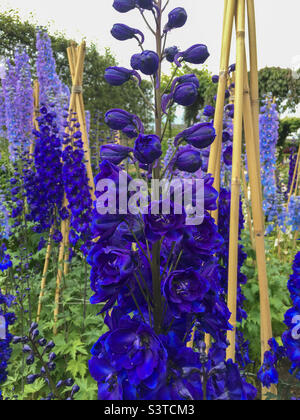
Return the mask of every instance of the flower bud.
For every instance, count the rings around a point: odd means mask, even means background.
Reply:
[[[143,9],[150,10],[152,10],[154,6],[153,1],[154,0],[136,0],[136,2],[137,6],[138,6]]]
[[[138,133],[134,125],[133,124],[129,124],[131,125],[126,126],[122,131],[126,136],[132,139],[133,138],[137,138],[138,134]]]
[[[180,105],[185,106],[189,106],[193,105],[196,101],[198,97],[198,90],[196,86],[192,83],[183,83],[178,86],[175,90],[173,97],[174,101],[175,102]]]
[[[178,7],[171,11],[168,16],[168,22],[164,29],[165,33],[175,28],[179,28],[184,26],[187,20],[187,14],[184,8],[180,7]]]
[[[157,73],[159,66],[159,59],[158,54],[152,51],[145,51],[140,54],[139,61],[139,69],[143,74],[148,75],[153,75]]]
[[[175,64],[179,67],[181,67],[181,63],[179,62],[179,58],[182,58],[183,61],[194,64],[204,64],[210,55],[208,51],[207,46],[202,44],[196,44],[187,50],[183,52],[178,53],[175,57]]]
[[[127,147],[117,144],[106,144],[108,145],[103,145],[100,150],[100,156],[102,160],[107,160],[112,163],[116,165],[119,165],[124,159],[128,158],[130,153],[132,150],[131,148]]]
[[[175,167],[181,171],[192,173],[193,173],[197,171],[201,168],[202,164],[202,162],[201,155],[199,151],[194,149],[190,146],[187,146],[180,148],[176,156],[175,161]]]
[[[165,50],[165,55],[168,62],[173,63],[174,61],[175,56],[179,53],[179,51],[178,47],[174,46],[172,47],[170,47]]]
[[[155,135],[144,135],[140,134],[135,143],[134,150],[134,155],[139,162],[145,164],[150,164],[154,163],[157,159],[161,157],[162,153],[161,144],[159,137]]]
[[[139,40],[140,44],[144,44],[144,36],[142,32],[137,29],[132,28],[124,24],[115,24],[112,29],[111,32],[112,36],[118,40],[123,41],[128,40],[133,38],[137,38],[136,35],[140,35],[141,36],[141,40]]]
[[[219,80],[219,76],[218,75],[214,75],[213,77],[212,75],[212,81],[214,84],[218,84]]]
[[[116,130],[121,130],[127,126],[128,125],[132,123],[132,114],[124,110],[120,109],[113,109],[109,111],[108,111],[105,116],[105,122],[111,129]]]
[[[105,118],[105,122],[111,129],[116,130],[122,130],[126,129],[127,126],[131,126],[134,125],[137,129],[138,131],[143,133],[144,129],[143,125],[141,121],[137,116],[126,111],[121,109],[112,109],[106,113]]]
[[[118,67],[114,66],[115,67],[110,67],[105,70],[105,75],[104,75],[106,82],[113,86],[120,86],[127,82],[134,76],[138,79],[139,83],[141,83],[141,79],[139,74],[136,71],[127,69],[122,67]]]
[[[216,137],[216,131],[211,123],[201,123],[193,126],[185,130],[177,135],[175,139],[175,146],[179,143],[180,140],[185,140],[189,144],[190,144],[196,148],[200,149],[208,147],[212,144]]]
[[[131,63],[130,61],[131,67],[135,70],[139,70],[140,62],[140,55],[141,55],[139,52],[138,54],[134,54],[131,58]]]
[[[114,0],[113,6],[115,9],[116,10],[121,13],[125,13],[129,11],[134,9],[136,7],[136,3],[135,0]]]

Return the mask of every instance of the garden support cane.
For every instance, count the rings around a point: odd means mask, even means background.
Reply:
[[[256,175],[260,166],[257,155],[257,150],[255,146],[252,112],[249,89],[247,68],[245,64],[244,80],[245,84],[244,103],[244,120],[246,147],[248,162],[248,167],[250,183],[252,203],[253,213],[253,219],[255,238],[255,243],[260,294],[261,328],[261,359],[263,364],[265,352],[270,350],[268,342],[273,336],[272,332],[271,313],[270,309],[269,292],[267,274],[265,253],[264,230],[265,232],[261,200],[262,194],[261,189],[261,185]],[[273,385],[271,392],[276,395],[276,387]],[[263,388],[263,396],[269,391]]]
[[[216,139],[211,148],[210,159],[209,157],[208,173],[212,174],[215,180],[214,186],[219,193],[220,189],[220,167],[222,144],[223,122],[225,98],[225,93],[227,85],[229,61],[234,17],[236,6],[236,0],[225,0],[224,5],[224,21],[220,68],[218,89],[214,125],[217,135]],[[218,210],[214,215],[216,222],[218,217]]]
[[[237,48],[236,71],[235,108],[233,146],[232,181],[231,194],[230,229],[229,252],[228,275],[228,306],[231,314],[230,323],[233,327],[233,330],[228,332],[228,340],[230,344],[227,350],[227,359],[231,359],[235,361],[237,304],[237,280],[239,229],[239,215],[240,203],[241,181],[241,165],[242,143],[243,113],[244,80],[245,50],[245,0],[237,0],[236,23]]]
[[[78,48],[73,41],[67,51],[72,81],[72,89],[69,108],[69,119],[72,120],[72,113],[75,113],[80,125],[86,158],[86,167],[92,199],[94,202],[95,196],[95,191],[94,180],[92,170],[91,157],[89,147],[83,98],[82,91],[85,53],[86,49],[85,43],[82,43]],[[59,254],[58,269],[55,298],[54,327],[54,332],[57,333],[56,325],[58,320],[61,282],[63,277],[67,275],[69,266],[68,262],[69,256],[69,242],[68,238],[70,223],[69,219],[66,221],[62,221],[61,228],[61,232],[63,239],[60,248]],[[68,207],[68,202],[65,196],[65,207]]]
[[[39,299],[37,314],[37,323],[39,322],[42,308],[42,302],[44,295],[46,284],[47,275],[48,271],[49,265],[52,249],[52,236],[54,231],[54,227],[52,226],[50,230],[45,260],[41,284]]]
[[[217,162],[221,160],[222,139],[225,98],[225,93],[227,85],[229,62],[234,17],[236,5],[236,0],[224,0],[224,9],[223,30],[221,54],[220,68],[218,90],[215,115],[214,120],[214,125],[217,136],[211,147],[211,151],[209,160],[208,173],[212,174],[215,181],[214,184],[214,188],[220,193],[220,163],[218,166]],[[192,331],[192,340],[188,343],[188,347],[193,347],[194,339],[194,331]],[[218,222],[218,210],[212,214],[217,224]],[[206,343],[208,347],[210,343],[210,337],[206,336]]]

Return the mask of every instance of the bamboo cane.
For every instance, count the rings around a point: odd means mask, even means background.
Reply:
[[[241,165],[242,143],[243,111],[244,78],[245,52],[245,0],[237,0],[236,20],[237,34],[236,82],[235,99],[234,135],[233,140],[233,153],[232,176],[231,199],[230,224],[229,256],[228,275],[228,305],[231,316],[230,322],[234,329],[228,332],[227,338],[230,344],[227,350],[227,359],[231,359],[235,362],[236,346],[237,291],[238,253],[239,231],[239,219],[241,180]]]
[[[257,156],[260,156],[259,152],[260,148],[260,140],[259,123],[260,107],[259,90],[258,67],[258,63],[256,26],[255,9],[254,0],[247,0],[247,4],[249,41],[250,67],[250,93],[252,109],[252,113],[254,133],[256,149]],[[257,176],[261,184],[261,166],[259,160],[258,172]],[[260,189],[261,193],[261,201],[263,201],[262,189]]]
[[[242,177],[243,189],[244,191],[245,199],[247,210],[247,219],[248,227],[250,235],[251,245],[252,243],[252,247],[255,251],[255,243],[253,231],[252,216],[252,211],[249,199],[248,192],[248,187],[245,175],[245,169],[243,163],[242,165],[241,171]]]
[[[214,176],[215,182],[214,186],[219,193],[220,187],[220,163],[218,163],[221,159],[223,124],[225,98],[225,94],[227,83],[229,62],[233,25],[234,16],[236,5],[236,0],[229,1],[225,0],[224,5],[223,37],[222,42],[221,57],[219,79],[214,125],[217,135],[216,139],[211,148],[211,150],[208,168],[208,172]]]
[[[220,193],[220,162],[218,166],[218,161],[221,162],[222,139],[223,135],[223,122],[225,98],[225,94],[227,83],[228,72],[230,51],[234,16],[236,4],[236,0],[224,0],[224,10],[223,27],[222,40],[221,55],[219,79],[216,109],[214,120],[214,125],[217,135],[217,136],[211,148],[208,169],[208,173],[212,174],[214,179],[214,188]],[[194,343],[195,329],[193,329],[191,339],[187,346],[192,348]],[[218,211],[211,213],[216,223],[218,223]],[[206,334],[205,339],[208,349],[210,342],[210,336]]]
[[[271,312],[270,307],[268,281],[267,276],[265,247],[264,236],[264,221],[262,209],[262,188],[257,177],[259,162],[257,155],[257,150],[255,146],[253,121],[247,71],[244,76],[245,83],[244,106],[244,119],[246,146],[247,153],[251,193],[253,208],[253,218],[255,237],[257,265],[259,282],[260,296],[261,328],[261,361],[264,362],[264,358],[265,352],[270,350],[268,342],[273,337],[272,330]],[[276,387],[272,386],[271,390],[263,389],[263,399],[265,399],[265,395],[270,392],[276,395],[277,391]]]
[[[63,277],[63,270],[64,256],[67,238],[66,232],[67,232],[69,220],[64,220],[62,221],[62,225],[61,232],[63,237],[60,246],[58,262],[58,271],[56,283],[55,301],[54,314],[54,324],[53,331],[54,335],[56,335],[58,330],[57,329],[57,324],[59,312],[60,296],[61,285]]]
[[[83,141],[86,160],[86,168],[89,181],[90,193],[93,201],[95,198],[95,191],[90,152],[89,148],[86,124],[86,119],[83,100],[82,91],[84,64],[86,46],[83,42],[78,48],[73,41],[67,51],[72,82],[72,89],[69,107],[69,118],[71,121],[73,113],[75,113],[81,128],[82,138]],[[68,265],[69,253],[69,228],[70,224],[69,220],[61,222],[61,232],[63,239],[60,247],[58,264],[59,263],[57,276],[55,298],[54,323],[54,333],[57,334],[57,329],[56,325],[58,320],[59,310],[60,293],[62,278],[68,274],[69,264]],[[65,194],[64,201],[64,207],[68,207],[68,201]]]
[[[45,260],[42,278],[41,283],[39,299],[38,305],[37,316],[37,323],[39,323],[42,307],[42,302],[44,295],[46,283],[46,281],[49,265],[52,248],[52,236],[54,231],[54,227],[52,226],[50,230]]]
[[[298,170],[300,166],[300,145],[298,151],[296,163],[293,175],[292,182],[288,198],[287,205],[287,209],[289,208],[290,200],[291,202],[291,197],[292,197],[295,186],[296,179]]]
[[[37,117],[39,116],[39,83],[36,79],[34,82],[33,91],[34,106],[33,119],[33,125],[36,130],[40,129],[37,121]],[[32,139],[29,150],[29,154],[32,155],[33,155],[34,151],[34,140]]]

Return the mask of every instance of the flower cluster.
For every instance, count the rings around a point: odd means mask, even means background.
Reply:
[[[34,130],[35,140],[34,160],[36,169],[32,169],[30,164],[25,167],[24,174],[24,183],[29,210],[28,219],[37,223],[35,230],[41,233],[52,227],[61,214],[63,218],[63,189],[62,176],[61,151],[62,143],[60,139],[56,113],[53,109],[42,106],[40,110],[41,114],[37,119],[39,126],[39,130]]]
[[[74,114],[71,123],[66,122],[69,126],[69,133],[64,134],[64,150],[62,153],[63,164],[62,175],[64,188],[68,202],[68,208],[71,214],[70,224],[71,228],[69,238],[71,245],[75,246],[80,238],[85,244],[90,236],[90,228],[92,208],[92,202],[85,162],[85,154],[83,147],[82,134],[80,130],[80,125],[77,121]],[[85,246],[83,250],[85,253]]]
[[[3,79],[2,78],[3,94],[5,99],[6,127],[7,131],[6,136],[9,141],[9,145],[10,155],[12,159],[17,159],[16,152],[21,149],[21,155],[30,144],[33,125],[33,94],[31,72],[28,55],[19,49],[16,49],[14,60],[15,64],[8,60],[7,65],[7,70]]]
[[[265,103],[261,110],[260,121],[260,144],[261,156],[262,178],[263,190],[264,198],[263,209],[269,223],[267,229],[267,233],[269,233],[274,229],[276,221],[279,222],[278,214],[283,211],[283,207],[280,202],[280,198],[277,193],[276,176],[275,170],[276,166],[276,147],[278,139],[278,134],[279,122],[276,104],[272,103],[272,96],[267,96],[264,101]]]
[[[254,399],[257,392],[242,379],[237,365],[225,359],[230,314],[225,302],[225,296],[217,253],[223,245],[223,239],[209,212],[216,209],[218,195],[210,175],[203,177],[204,195],[204,215],[202,224],[189,224],[190,213],[176,198],[185,183],[170,193],[170,200],[166,200],[162,193],[155,191],[155,182],[163,178],[172,179],[176,175],[193,178],[196,172],[201,174],[202,162],[201,152],[214,142],[216,133],[212,123],[205,121],[188,128],[177,135],[166,165],[161,175],[162,139],[161,118],[157,117],[155,134],[145,134],[143,124],[137,116],[120,109],[112,109],[106,113],[105,121],[111,129],[119,130],[135,139],[133,149],[118,145],[104,145],[100,152],[102,160],[99,173],[95,179],[97,200],[94,207],[91,231],[94,240],[88,258],[91,269],[92,304],[102,304],[101,312],[106,314],[105,322],[109,329],[93,347],[89,370],[98,384],[99,399],[110,400],[157,400]],[[112,85],[121,85],[134,76],[140,78],[139,71],[151,77],[156,96],[156,116],[168,111],[171,102],[190,104],[194,99],[200,83],[194,74],[170,80],[170,94],[163,97],[160,88],[161,61],[166,58],[180,66],[182,61],[197,64],[204,63],[209,55],[206,45],[196,44],[182,53],[174,48],[161,51],[143,51],[130,59],[133,70],[116,67],[107,69],[105,79]],[[183,26],[188,18],[183,7],[172,10],[165,25],[160,25],[164,10],[153,1],[115,0],[113,6],[118,12],[125,13],[137,7],[143,15],[146,10],[152,10],[157,23],[156,37],[165,40],[169,31]],[[136,173],[141,174],[152,184],[152,190],[146,189],[139,194],[138,203],[148,201],[144,208],[133,205],[136,194],[126,186],[133,179],[119,166],[128,156],[135,165]],[[136,37],[140,46],[145,37],[138,30],[119,24],[114,26],[112,33],[117,39],[124,40]],[[187,347],[194,331],[195,343],[203,341],[205,333],[211,335],[215,352],[208,360],[202,344],[200,349]],[[197,201],[197,187],[190,189],[193,206]],[[128,208],[138,210],[128,215]]]
[[[56,71],[56,65],[52,49],[50,37],[44,30],[38,30],[36,42],[37,56],[37,74],[39,83],[40,95],[40,104],[45,106],[54,105],[54,110],[57,115],[57,122],[60,134],[62,134],[64,130],[63,126],[64,116],[63,117],[64,109],[69,103],[70,93],[68,87],[62,83]]]
[[[287,353],[287,357],[291,360],[292,364],[291,373],[294,374],[300,381],[300,311],[300,253],[298,253],[295,258],[293,266],[293,273],[290,278],[288,283],[288,287],[291,297],[293,303],[293,307],[286,313],[285,318],[285,323],[289,330],[285,332],[282,339]]]
[[[0,240],[3,239],[8,239],[10,234],[10,230],[9,219],[10,217],[9,212],[7,206],[5,202],[5,194],[0,191]]]
[[[297,232],[300,230],[300,196],[298,195],[292,195],[290,200],[287,217],[286,221],[286,225],[291,226],[292,231]]]
[[[11,355],[12,351],[10,345],[12,340],[12,336],[9,332],[9,326],[13,325],[16,319],[15,314],[11,312],[7,312],[7,308],[10,308],[13,302],[14,298],[11,296],[3,295],[0,289],[0,386],[3,385],[7,378],[7,369],[8,365]],[[0,392],[0,400],[1,398],[1,390]]]
[[[274,338],[269,341],[270,351],[267,351],[264,356],[264,362],[260,369],[258,373],[258,378],[263,385],[265,387],[269,389],[272,385],[278,384],[279,380],[279,376],[277,368],[280,361],[286,356],[286,352],[285,348],[278,345],[277,341]]]

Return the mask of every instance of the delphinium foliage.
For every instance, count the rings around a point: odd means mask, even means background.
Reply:
[[[56,384],[53,373],[56,369],[56,362],[57,356],[54,351],[55,347],[55,343],[53,341],[49,341],[40,335],[37,323],[32,323],[27,336],[20,337],[16,336],[12,339],[15,345],[22,344],[22,351],[25,356],[27,366],[31,367],[31,373],[27,376],[26,381],[29,385],[33,384],[38,380],[44,382],[50,392],[41,400],[72,400],[74,395],[79,391],[78,385],[74,384],[74,380],[72,378],[64,379],[60,379]]]
[[[106,70],[105,79],[110,85],[119,86],[134,78],[139,84],[142,74],[151,77],[155,94],[155,133],[146,133],[139,117],[119,108],[107,111],[105,121],[110,128],[121,131],[134,139],[134,148],[117,145],[102,146],[100,171],[95,179],[97,199],[93,213],[92,228],[93,245],[88,257],[91,268],[91,287],[94,293],[91,303],[102,304],[101,312],[106,314],[105,320],[108,330],[94,345],[89,366],[91,374],[98,384],[99,399],[108,400],[136,399],[173,400],[255,399],[256,391],[242,376],[238,366],[230,360],[226,361],[226,332],[231,328],[228,322],[230,315],[225,302],[219,264],[216,254],[224,242],[209,212],[216,209],[217,194],[212,185],[214,181],[209,174],[203,178],[203,223],[191,223],[191,210],[178,203],[178,192],[182,193],[183,181],[170,193],[169,212],[161,212],[167,200],[154,185],[163,179],[174,180],[178,173],[194,173],[202,169],[201,150],[212,144],[217,135],[211,122],[198,123],[178,134],[175,139],[173,154],[166,166],[161,166],[162,143],[165,139],[164,115],[173,102],[186,106],[191,105],[196,99],[199,82],[194,74],[176,78],[176,73],[170,80],[170,93],[161,91],[161,68],[169,31],[184,26],[188,18],[185,10],[180,7],[173,10],[166,16],[168,2],[146,0],[115,0],[112,5],[120,14],[138,9],[156,40],[155,51],[141,49],[142,53],[133,55],[131,62],[132,69],[111,67]],[[197,43],[184,51],[177,50],[167,57],[179,67],[183,61],[194,64],[203,64],[209,56],[207,46]],[[129,158],[134,165],[139,181],[147,179],[149,185],[136,196],[126,188],[132,180],[129,174],[122,170],[121,163]],[[141,48],[144,37],[139,30],[118,23],[112,31],[113,36],[122,41],[136,37]],[[193,206],[199,199],[197,193],[200,189],[190,184]],[[211,347],[207,355],[204,342],[205,332],[211,336]],[[153,17],[154,27],[148,20],[149,15]]]
[[[268,388],[273,384],[283,386],[285,390],[289,388],[289,383],[287,379],[284,379],[283,385],[280,376],[280,366],[283,361],[287,360],[292,364],[289,372],[296,381],[300,381],[300,308],[299,304],[300,288],[300,253],[297,253],[293,263],[293,272],[288,282],[288,288],[293,306],[285,313],[285,324],[287,328],[282,337],[283,346],[279,346],[275,339],[270,340],[270,351],[265,353],[264,362],[258,373],[258,377],[264,386]],[[290,390],[288,394],[288,399],[295,398]],[[279,398],[283,397],[279,393]]]

